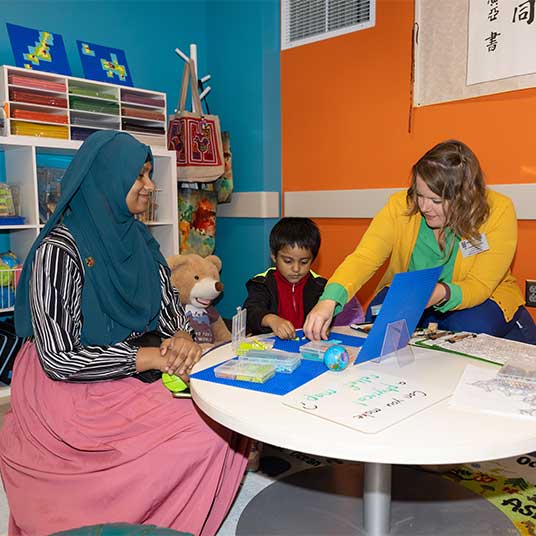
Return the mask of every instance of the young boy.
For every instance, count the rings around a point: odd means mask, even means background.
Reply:
[[[318,253],[321,241],[319,229],[313,221],[307,218],[284,217],[272,229],[269,240],[272,260],[275,266],[249,280],[246,285],[249,294],[243,306],[247,309],[247,331],[253,334],[273,332],[280,338],[291,339],[295,337],[295,330],[302,327],[306,316],[316,303],[322,293],[327,281],[310,270],[311,265]]]

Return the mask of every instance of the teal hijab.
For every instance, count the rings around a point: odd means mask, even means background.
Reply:
[[[81,304],[83,319],[81,344],[111,345],[124,340],[134,331],[142,332],[156,328],[160,309],[161,295],[159,264],[167,266],[158,245],[141,222],[136,220],[126,205],[126,197],[147,159],[152,160],[151,149],[128,134],[114,131],[100,131],[87,138],[74,157],[62,180],[62,193],[55,211],[33,245],[25,262],[16,296],[15,323],[17,335],[25,337],[33,334],[29,293],[32,268],[36,250],[53,227],[61,222],[69,229],[77,244],[84,266],[84,281]]]

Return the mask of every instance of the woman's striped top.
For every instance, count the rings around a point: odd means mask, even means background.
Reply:
[[[139,348],[135,341],[143,334],[134,332],[124,341],[111,345],[82,345],[80,339],[82,324],[81,301],[84,278],[84,267],[76,244],[68,229],[62,225],[57,225],[45,238],[36,252],[33,266],[30,293],[34,337],[37,351],[46,375],[55,380],[86,382],[121,378],[136,374],[136,354]],[[164,338],[172,337],[177,331],[187,331],[194,335],[180,301],[178,291],[172,286],[167,269],[160,265],[160,278],[162,293],[161,307],[157,331]]]

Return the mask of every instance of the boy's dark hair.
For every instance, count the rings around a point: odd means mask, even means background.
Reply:
[[[287,245],[292,247],[296,246],[305,249],[310,249],[314,261],[320,248],[321,239],[318,227],[311,219],[299,217],[283,217],[271,230],[269,241],[272,255],[276,256],[279,251]]]

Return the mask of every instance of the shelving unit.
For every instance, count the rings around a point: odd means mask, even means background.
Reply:
[[[166,99],[165,93],[139,89],[49,73],[28,70],[21,68],[6,66],[0,66],[0,101],[7,103],[7,114],[5,130],[2,134],[6,136],[33,136],[82,141],[93,132],[100,129],[122,130],[130,133],[143,142],[153,146],[167,146]]]

